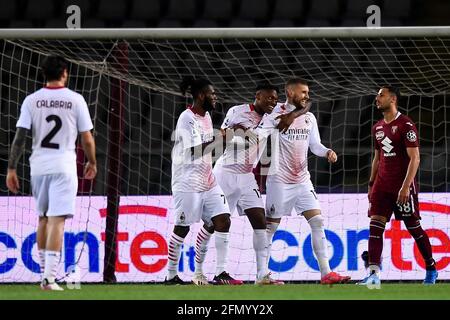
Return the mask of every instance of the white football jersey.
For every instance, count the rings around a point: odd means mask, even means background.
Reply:
[[[214,135],[211,117],[207,111],[204,117],[195,113],[189,108],[182,112],[177,122],[174,137],[175,142],[172,152],[172,192],[201,192],[209,190],[216,185],[216,181],[212,172],[212,157],[211,153],[206,154],[195,159],[192,158],[191,152],[191,148],[213,140]]]
[[[278,134],[278,143],[272,146],[272,155],[271,166],[267,180],[267,182],[285,183],[290,184],[307,182],[310,178],[310,174],[308,170],[308,150],[310,149],[316,155],[322,157],[326,157],[328,150],[321,142],[316,119],[314,115],[309,112],[295,119],[286,132],[280,133],[276,127],[279,121],[275,119],[278,115],[288,113],[294,110],[296,107],[284,102],[284,104],[277,104],[271,114],[264,117],[257,129],[258,135],[267,136],[271,134]]]
[[[223,155],[218,159],[215,166],[220,167],[229,172],[238,173],[248,173],[252,172],[254,166],[257,162],[265,146],[266,145],[256,143],[256,141],[246,143],[242,137],[235,136],[225,150]],[[231,107],[228,111],[223,123],[221,127],[222,129],[231,128],[235,125],[240,125],[247,129],[255,129],[263,117],[254,110],[254,106],[251,104],[244,104]]]
[[[16,126],[32,130],[32,153],[30,157],[30,161],[31,175],[42,175],[62,173],[76,174],[76,140],[79,132],[85,132],[91,130],[93,126],[87,105],[83,96],[65,87],[45,87],[27,96],[23,102],[19,119]]]

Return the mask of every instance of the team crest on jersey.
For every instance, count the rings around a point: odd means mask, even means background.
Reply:
[[[415,142],[417,140],[417,136],[415,132],[412,130],[410,130],[406,135],[407,140],[411,142]]]
[[[310,119],[307,115],[305,118],[305,124],[309,125],[311,120]]]
[[[392,134],[395,134],[397,132],[398,126],[394,126],[391,128]]]
[[[275,207],[273,203],[270,209],[270,211],[272,214],[275,213]]]
[[[383,139],[384,137],[384,132],[382,131],[377,131],[375,135],[376,139],[379,140]]]
[[[185,214],[186,213],[182,212],[179,217],[179,221],[181,222],[185,221]]]

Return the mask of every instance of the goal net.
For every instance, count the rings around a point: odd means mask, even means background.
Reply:
[[[47,54],[59,54],[71,61],[68,87],[82,94],[87,101],[94,124],[94,135],[97,143],[98,175],[92,184],[80,179],[76,216],[67,221],[59,277],[72,273],[78,281],[115,281],[134,282],[159,282],[164,280],[167,264],[168,240],[173,229],[174,215],[171,194],[171,137],[179,115],[192,100],[179,94],[178,85],[184,76],[205,77],[214,84],[220,102],[212,116],[214,127],[219,127],[228,108],[233,105],[253,102],[257,82],[268,81],[281,88],[280,103],[285,101],[284,84],[291,76],[308,79],[313,104],[311,110],[318,120],[322,143],[338,152],[339,161],[333,165],[312,155],[309,159],[309,170],[321,203],[329,246],[330,264],[334,270],[351,275],[354,280],[366,275],[360,254],[368,247],[367,189],[372,153],[371,127],[382,116],[374,107],[374,98],[379,87],[385,84],[397,85],[401,90],[400,111],[410,116],[417,125],[420,135],[421,164],[418,175],[423,226],[429,233],[442,279],[450,279],[450,248],[449,139],[450,37],[450,28],[386,28],[375,30],[360,28],[338,29],[303,29],[125,30],[24,30],[11,30],[0,40],[0,108],[0,282],[34,282],[40,279],[35,234],[37,220],[29,182],[30,141],[18,168],[21,187],[19,195],[8,193],[5,182],[8,157],[22,100],[44,84],[38,69],[41,61]],[[294,215],[283,219],[274,239],[269,267],[276,278],[292,281],[315,281],[321,277],[312,249],[309,226],[301,216]],[[387,227],[383,257],[383,278],[397,280],[423,279],[424,266],[414,242],[402,225],[394,221]],[[234,212],[232,218],[228,271],[237,278],[249,281],[255,280],[256,266],[252,242],[252,230],[248,220]],[[189,280],[194,270],[194,248],[199,224],[193,226],[184,243],[179,268],[182,279]],[[212,278],[215,268],[215,248],[212,240],[204,268],[207,277]],[[77,147],[77,157],[80,178],[84,159],[82,149]],[[264,180],[255,168],[258,180]]]

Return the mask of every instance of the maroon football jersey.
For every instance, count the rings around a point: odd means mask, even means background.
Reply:
[[[395,120],[388,124],[383,119],[379,121],[373,126],[372,131],[375,147],[380,153],[379,165],[376,180],[374,186],[374,191],[377,189],[383,191],[397,194],[401,187],[406,175],[410,159],[407,153],[407,147],[419,147],[419,139],[417,130],[415,125],[410,118],[398,112]]]

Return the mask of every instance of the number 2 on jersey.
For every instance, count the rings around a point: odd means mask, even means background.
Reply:
[[[46,148],[55,149],[59,149],[59,144],[50,142],[51,140],[58,132],[62,127],[62,121],[60,117],[56,115],[50,115],[46,117],[46,121],[49,122],[54,121],[55,125],[52,129],[44,138],[41,143],[41,147]]]

